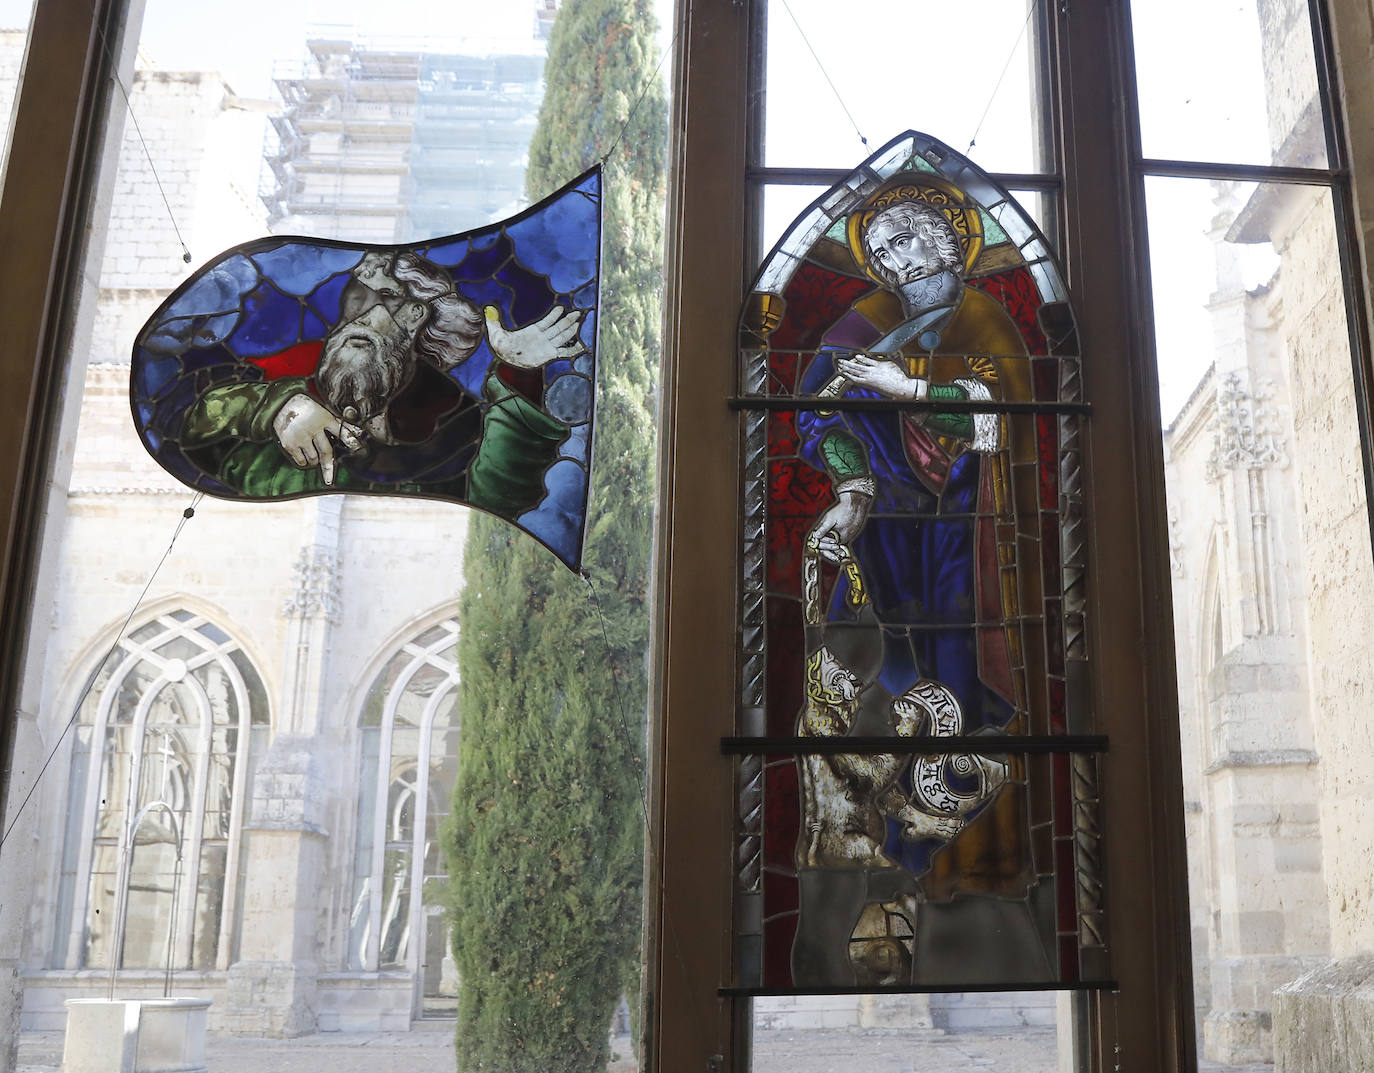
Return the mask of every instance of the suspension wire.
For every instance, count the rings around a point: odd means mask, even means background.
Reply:
[[[636,749],[619,683],[619,679],[602,604],[589,572],[585,568],[579,572],[587,587],[592,605],[598,617],[611,675],[612,691],[619,714],[619,724],[625,746],[636,760],[641,760]],[[650,874],[656,876],[660,862],[655,846],[649,813],[642,761],[633,765],[644,824],[644,847],[649,860]],[[674,919],[665,907],[661,907],[666,931],[671,942],[673,956],[685,979],[690,983],[680,937]],[[703,1040],[709,1038],[706,1019],[694,990],[688,986],[687,993],[693,996],[690,1005]]]
[[[98,665],[89,677],[85,686],[73,706],[72,713],[40,768],[32,784],[19,805],[0,839],[0,852],[18,823],[20,817],[36,791],[63,741],[76,722],[82,707],[103,670],[117,650],[131,622],[144,602],[153,583],[172,552],[174,546],[186,524],[195,514],[195,508],[205,494],[197,490],[189,505],[184,509],[165,550],[150,574],[142,590],[120,626],[113,641]]]
[[[169,914],[169,929],[164,976],[164,998],[169,998],[174,967],[176,930],[183,865],[181,832],[177,829],[177,853],[174,864],[171,904]]]
[[[787,12],[821,73],[863,145],[866,149],[869,141],[863,134],[836,86],[787,1],[782,0],[783,7]]]
[[[608,163],[612,155],[617,149],[652,87],[659,77],[664,63],[675,47],[678,35],[676,26],[667,46],[662,51],[652,73],[645,81],[635,102],[610,147],[600,160],[603,166]]]
[[[1027,14],[1018,34],[1012,45],[968,144],[966,152],[972,150],[976,143],[976,139],[989,112],[994,102],[1009,68],[1010,64],[1026,34],[1030,21],[1036,10],[1039,0],[1032,0],[1027,5]]]
[[[98,29],[103,49],[110,63],[110,76],[122,95],[149,168],[165,207],[169,219],[182,250],[182,261],[188,264],[192,262],[192,255],[183,237],[143,134],[130,99],[129,93],[118,75],[118,65],[105,34],[104,27],[100,25]]]

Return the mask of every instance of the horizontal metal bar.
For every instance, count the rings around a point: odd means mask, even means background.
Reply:
[[[852,173],[853,169],[808,167],[776,167],[754,166],[746,169],[746,178],[751,182],[769,185],[812,185],[829,187],[843,181]],[[989,177],[1009,191],[1057,191],[1062,185],[1062,179],[1058,174],[1020,173],[992,173]]]
[[[888,994],[921,994],[1007,992],[1080,991],[1119,991],[1119,981],[1110,979],[1069,982],[1050,982],[960,983],[936,985],[882,985],[824,988],[809,987],[801,988],[721,987],[717,990],[718,997],[768,997]]]
[[[1266,182],[1328,186],[1340,185],[1348,181],[1348,171],[1340,170],[1268,165],[1236,164],[1151,158],[1140,158],[1135,161],[1135,167],[1146,176]]]
[[[990,400],[984,401],[960,400],[940,401],[936,400],[906,401],[887,399],[855,399],[847,398],[819,399],[813,396],[799,397],[757,396],[733,396],[728,399],[730,409],[738,411],[879,412],[998,413],[1018,414],[1031,413],[1091,415],[1093,404],[1082,402],[1031,402]]]
[[[940,755],[948,753],[963,753],[983,755],[1009,753],[1099,753],[1108,751],[1108,738],[1104,735],[952,735],[933,737],[814,736],[798,737],[722,737],[721,752],[726,755],[784,754],[789,755]]]

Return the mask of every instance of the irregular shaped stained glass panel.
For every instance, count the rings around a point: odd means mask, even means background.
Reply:
[[[1096,852],[1096,762],[1067,739],[1087,731],[1078,442],[1084,416],[1074,315],[1050,245],[1008,193],[966,158],[926,135],[908,132],[888,144],[804,211],[761,267],[740,319],[740,374],[745,441],[740,734],[767,737],[740,766],[739,892],[742,906],[736,981],[745,989],[1086,985],[1107,975]],[[1011,739],[992,751],[969,741],[988,735]],[[919,741],[955,738],[943,753]],[[851,754],[835,738],[860,740]]]
[[[207,494],[237,500],[278,500],[337,491],[419,496],[461,502],[507,519],[543,543],[571,568],[579,568],[587,505],[594,399],[601,191],[599,167],[508,221],[478,231],[403,247],[269,237],[229,250],[201,268],[153,314],[135,341],[130,387],[134,420],[146,448],[170,474]]]

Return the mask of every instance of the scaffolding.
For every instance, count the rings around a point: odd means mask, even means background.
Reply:
[[[542,94],[543,52],[539,42],[528,53],[427,52],[400,41],[358,41],[347,35],[311,37],[303,61],[278,65],[273,78],[282,106],[274,116],[259,190],[273,230],[376,242],[399,242],[471,229],[523,205],[524,171]]]

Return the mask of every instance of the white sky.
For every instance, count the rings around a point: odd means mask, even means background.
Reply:
[[[1030,85],[1025,28],[1026,0],[964,0],[952,22],[946,0],[788,0],[769,0],[770,72],[767,90],[767,164],[848,168],[905,128],[921,129],[963,152],[978,131],[970,157],[989,171],[1035,171],[1030,132]],[[147,0],[142,41],[146,53],[163,69],[217,70],[242,97],[267,96],[274,64],[300,61],[308,29],[325,24],[361,35],[432,39],[433,47],[530,39],[534,0],[190,0]],[[1267,164],[1270,160],[1254,0],[1150,0],[1133,4],[1145,155]],[[1149,195],[1163,414],[1170,419],[1211,360],[1211,332],[1204,305],[1213,287],[1212,249],[1204,234],[1211,216],[1212,185],[1205,181],[1151,182]],[[769,193],[765,225],[772,239],[820,190],[787,187]],[[30,0],[0,0],[0,26],[24,25],[32,6]],[[869,142],[865,150],[809,49],[814,51]],[[657,0],[662,47],[668,42],[671,0]],[[248,158],[240,185],[254,188],[260,162]],[[1273,264],[1259,256],[1251,283],[1260,283]],[[963,31],[933,36],[931,25]],[[1024,196],[1027,209],[1038,216],[1035,198]]]

